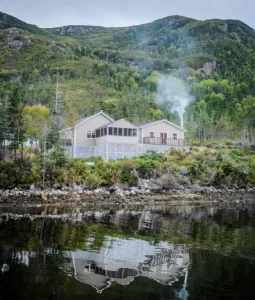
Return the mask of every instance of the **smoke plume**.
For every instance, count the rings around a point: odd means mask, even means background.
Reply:
[[[160,75],[157,82],[157,93],[156,97],[158,106],[172,113],[177,112],[180,118],[181,122],[181,126],[183,126],[183,117],[185,109],[188,105],[194,101],[194,97],[189,93],[189,89],[185,82],[178,78],[171,75]]]

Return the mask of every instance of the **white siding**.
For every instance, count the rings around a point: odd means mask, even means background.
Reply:
[[[184,131],[164,121],[158,123],[149,125],[143,128],[140,128],[139,131],[139,142],[142,143],[143,143],[143,138],[145,137],[149,137],[151,131],[154,131],[154,137],[159,139],[161,131],[162,132],[166,132],[167,134],[167,138],[173,138],[173,133],[177,134],[177,139],[184,139]]]
[[[111,121],[103,115],[99,114],[81,124],[76,127],[76,146],[88,146],[95,145],[96,143],[96,139],[94,138],[87,138],[87,130],[96,130],[96,128],[98,128],[107,124]]]
[[[138,142],[138,137],[136,136],[117,136],[110,135],[106,136],[100,137],[96,139],[96,144],[110,143],[123,144],[137,144]]]

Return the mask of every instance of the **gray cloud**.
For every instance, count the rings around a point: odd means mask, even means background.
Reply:
[[[180,15],[201,20],[214,18],[227,19],[239,19],[255,29],[255,21],[254,17],[255,5],[255,0],[216,0],[212,1],[200,0],[108,0],[39,0],[0,0],[0,11],[10,14],[26,22],[34,24],[43,27],[53,27],[67,25],[90,25],[113,26],[125,26],[145,23],[153,21],[157,19],[172,15]]]

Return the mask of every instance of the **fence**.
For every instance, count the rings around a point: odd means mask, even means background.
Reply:
[[[136,157],[140,156],[146,153],[147,151],[152,150],[159,153],[163,153],[172,149],[181,150],[190,148],[187,146],[177,146],[163,145],[141,144],[122,144],[106,143],[108,144],[103,144],[92,146],[76,147],[75,156],[77,158],[101,157],[105,161]],[[70,158],[72,157],[72,147],[65,147],[65,151],[66,155]]]

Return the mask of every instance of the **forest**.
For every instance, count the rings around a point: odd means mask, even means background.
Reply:
[[[255,110],[255,31],[239,20],[212,20],[200,21],[179,16],[171,16],[146,24],[136,26],[117,28],[110,28],[86,26],[71,26],[60,28],[43,29],[26,23],[4,13],[0,13],[2,24],[0,31],[0,158],[4,159],[10,152],[16,161],[30,155],[32,150],[23,143],[28,140],[39,140],[38,159],[43,164],[42,153],[55,146],[57,156],[62,157],[58,131],[67,126],[71,126],[80,118],[102,110],[116,119],[124,118],[136,124],[165,118],[180,125],[180,109],[183,114],[187,140],[193,145],[214,144],[245,145],[250,147],[254,144]],[[187,96],[181,104],[175,99],[184,90]],[[169,89],[174,83],[177,88]]]

